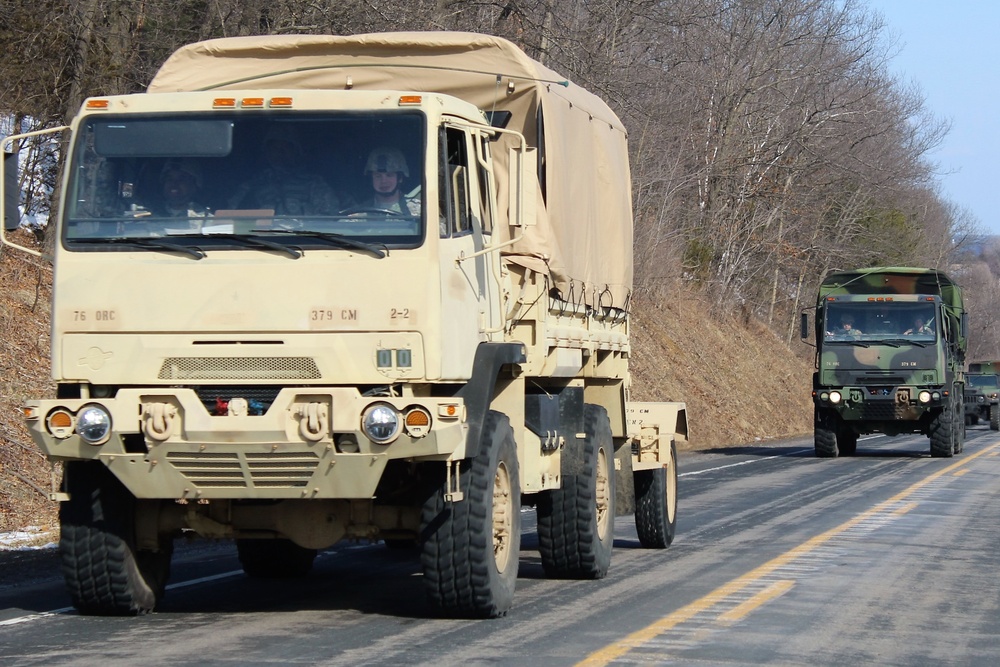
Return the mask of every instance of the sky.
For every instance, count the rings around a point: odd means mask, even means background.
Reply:
[[[942,196],[971,214],[988,234],[1000,235],[1000,82],[1000,40],[996,37],[1000,23],[1000,3],[995,0],[868,0],[869,7],[884,16],[887,32],[895,38],[897,53],[889,64],[890,71],[905,82],[915,84],[924,96],[926,108],[937,118],[950,122],[951,128],[940,147],[927,157],[938,169]]]

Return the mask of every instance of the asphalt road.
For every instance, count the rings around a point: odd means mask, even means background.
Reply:
[[[970,426],[965,452],[951,459],[931,459],[925,437],[863,437],[856,458],[815,459],[810,440],[801,440],[681,455],[679,525],[674,545],[664,551],[641,549],[630,517],[618,517],[611,573],[602,581],[553,581],[543,577],[530,510],[526,515],[515,606],[506,618],[482,621],[429,618],[423,600],[419,566],[413,554],[374,545],[352,545],[323,552],[308,578],[293,582],[250,580],[240,572],[234,549],[227,544],[197,542],[177,549],[167,598],[154,614],[136,618],[83,617],[69,609],[54,551],[0,553],[0,664],[5,665],[357,665],[572,665],[637,664],[718,665],[997,665],[1000,659],[1000,433]]]

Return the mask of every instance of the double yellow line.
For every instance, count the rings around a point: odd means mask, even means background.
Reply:
[[[851,529],[866,520],[882,512],[904,513],[915,507],[915,502],[893,509],[923,487],[935,480],[954,471],[981,456],[992,453],[1000,447],[997,443],[935,472],[889,499],[844,523],[811,539],[747,573],[721,586],[705,596],[637,631],[592,653],[580,662],[576,666],[594,667],[606,665],[621,657],[633,649],[638,648],[680,624],[709,609],[725,599],[770,575],[780,568],[813,551],[833,538]],[[765,603],[785,593],[794,585],[793,581],[779,580],[719,617],[719,620],[731,622],[739,619]]]

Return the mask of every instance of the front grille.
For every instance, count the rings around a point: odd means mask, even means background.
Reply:
[[[248,452],[169,452],[166,457],[167,461],[195,486],[201,488],[300,488],[306,486],[318,466],[318,456],[311,452],[266,453]]]
[[[885,401],[870,401],[863,404],[862,415],[862,419],[880,421],[906,419],[910,413],[911,409],[908,405]]]
[[[301,380],[318,379],[320,374],[314,360],[307,357],[172,357],[164,360],[158,376],[162,380]]]
[[[208,412],[214,414],[219,401],[228,401],[235,397],[245,398],[249,401],[252,407],[255,403],[260,405],[260,413],[262,414],[268,410],[281,390],[281,386],[228,385],[203,385],[192,387]],[[250,414],[254,414],[253,409]]]

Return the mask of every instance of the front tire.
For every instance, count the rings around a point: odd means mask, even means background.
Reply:
[[[990,429],[994,431],[1000,430],[1000,406],[995,405],[991,405],[989,409],[989,415]]]
[[[676,447],[671,441],[669,466],[655,469],[636,471],[633,476],[635,489],[635,522],[640,544],[645,548],[665,549],[671,544],[676,531],[677,485]]]
[[[838,432],[836,437],[837,443],[837,448],[841,456],[855,456],[857,448],[858,435],[852,431],[842,427]]]
[[[543,567],[548,577],[568,579],[599,579],[604,577],[609,569],[613,545],[615,483],[613,443],[609,419],[605,408],[585,403],[584,410],[584,424],[585,438],[582,446],[570,449],[563,454],[562,489],[540,492],[537,513],[539,548]]]
[[[473,459],[462,462],[459,479],[463,500],[451,502],[445,501],[446,483],[442,485],[425,504],[422,512],[421,555],[426,590],[430,604],[444,616],[490,618],[505,615],[512,605],[519,564],[520,538],[520,488],[517,454],[513,431],[508,418],[501,413],[489,411],[484,422],[477,455]]]
[[[953,406],[947,405],[931,421],[929,432],[931,456],[937,458],[949,458],[953,456],[956,448],[955,441],[957,433],[954,423],[955,416]]]
[[[830,414],[822,412],[816,409],[815,414],[814,437],[814,447],[816,456],[822,458],[836,458],[839,453],[837,440],[836,417]]]
[[[71,498],[61,503],[59,512],[61,532],[59,546],[62,569],[73,606],[85,615],[139,615],[152,611],[164,594],[173,548],[172,539],[161,538],[158,550],[139,550],[136,545],[135,531],[136,499],[102,463],[95,461],[65,463],[64,488]]]

